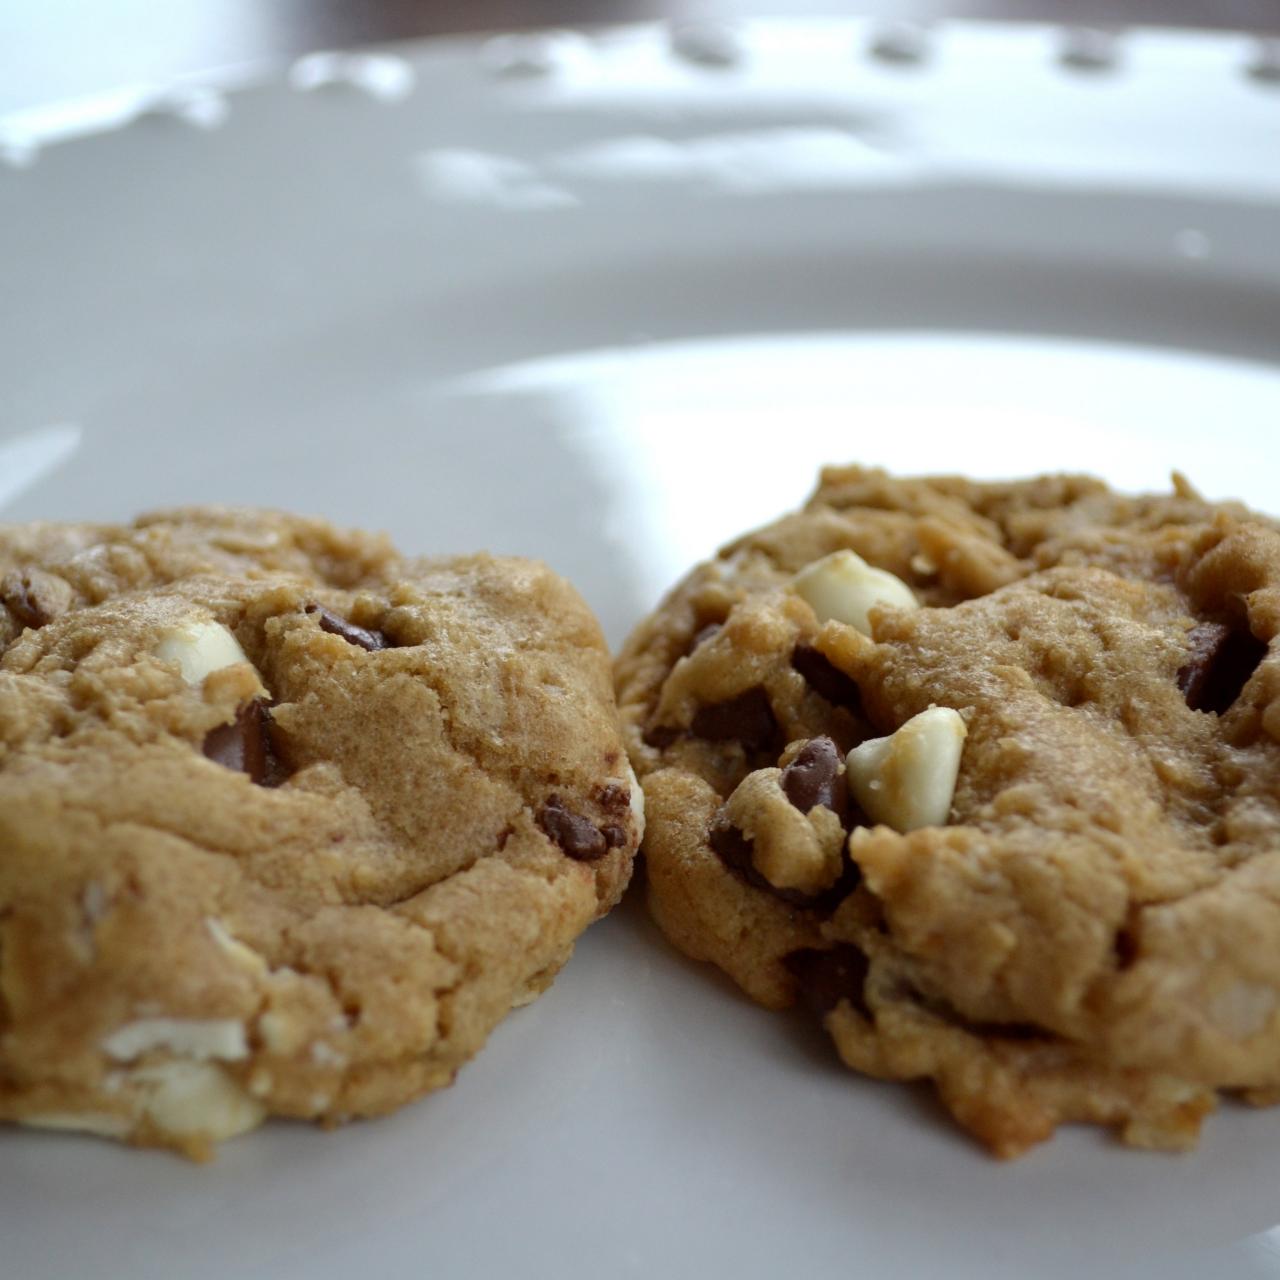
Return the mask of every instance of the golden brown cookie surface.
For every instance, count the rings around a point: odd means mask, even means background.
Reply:
[[[145,518],[132,527],[0,527],[0,1119],[88,1130],[196,1154],[273,1114],[333,1121],[387,1111],[451,1079],[507,1012],[547,987],[580,932],[622,894],[642,827],[642,802],[623,749],[597,622],[570,586],[536,563],[479,556],[436,561],[403,559],[383,540],[276,513],[196,510]]]
[[[1260,1101],[1280,1084],[1280,619],[1280,533],[1270,520],[1200,500],[1182,481],[1170,497],[1122,498],[1094,480],[1064,476],[990,486],[953,478],[901,480],[854,468],[828,471],[805,510],[737,541],[691,574],[631,638],[616,667],[620,706],[649,807],[646,853],[652,910],[669,937],[690,955],[717,963],[757,1000],[778,1008],[803,997],[815,1005],[849,1066],[883,1078],[930,1078],[957,1119],[1000,1154],[1016,1154],[1071,1119],[1110,1125],[1135,1145],[1187,1147],[1222,1090]]]

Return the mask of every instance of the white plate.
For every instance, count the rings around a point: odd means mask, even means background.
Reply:
[[[581,585],[615,641],[697,555],[799,500],[824,459],[1007,475],[1041,467],[1091,469],[1129,486],[1160,486],[1176,464],[1212,493],[1280,508],[1280,101],[1243,39],[1146,32],[1061,60],[1064,36],[1044,28],[958,26],[870,54],[864,25],[757,23],[731,32],[634,29],[488,43],[450,42],[299,64],[290,77],[221,93],[190,87],[7,121],[0,147],[0,511],[6,519],[124,517],[141,508],[203,500],[277,504],[385,529],[414,551],[489,548],[541,555]],[[1277,1275],[1267,1229],[1280,1215],[1280,1114],[1223,1108],[1192,1157],[1130,1153],[1092,1130],[1067,1131],[1014,1166],[995,1164],[941,1120],[928,1094],[851,1077],[804,1021],[762,1012],[663,944],[635,899],[589,934],[550,994],[506,1022],[453,1088],[386,1120],[328,1134],[278,1123],[233,1144],[207,1169],[78,1138],[0,1132],[0,1267],[11,1276],[259,1277],[438,1276],[842,1276]]]

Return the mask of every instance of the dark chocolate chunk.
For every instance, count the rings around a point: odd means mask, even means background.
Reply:
[[[629,809],[631,800],[629,788],[613,783],[608,783],[601,788],[598,794],[599,803],[606,812],[613,813],[620,813]]]
[[[696,736],[713,741],[739,741],[747,751],[762,751],[777,740],[778,726],[764,688],[757,686],[734,698],[701,707],[695,714],[692,724],[692,731]]]
[[[20,625],[26,628],[37,629],[43,626],[48,621],[30,588],[29,580],[19,577],[4,595],[4,603]]]
[[[35,567],[13,570],[0,576],[0,604],[4,605],[20,627],[34,630],[43,627],[61,615],[69,607],[73,593],[71,587],[62,579]]]
[[[825,735],[810,740],[782,771],[780,781],[781,788],[793,805],[806,814],[816,806],[824,806],[842,817],[847,807],[847,792],[840,771],[841,756],[833,740]]]
[[[1196,625],[1189,634],[1190,657],[1178,673],[1178,683],[1188,705],[1193,710],[1223,714],[1233,705],[1267,651],[1267,645],[1246,630],[1234,629],[1220,623],[1206,622]]]
[[[305,608],[305,612],[316,617],[321,628],[325,632],[339,636],[350,644],[360,647],[368,651],[378,651],[393,646],[387,636],[380,631],[375,631],[356,626],[320,604],[310,603]]]
[[[1225,644],[1230,634],[1230,628],[1222,624],[1209,622],[1199,624],[1192,628],[1187,637],[1190,653],[1187,662],[1178,670],[1177,677],[1179,688],[1191,709],[1204,710],[1203,697],[1214,660]]]
[[[709,846],[725,864],[748,879],[754,886],[773,890],[773,886],[755,869],[753,862],[753,843],[745,837],[739,829],[726,821],[716,821],[710,828],[708,838]]]
[[[859,885],[862,875],[860,867],[850,858],[846,849],[839,878],[830,888],[813,900],[812,909],[824,914],[832,914],[839,906]]]
[[[253,783],[267,787],[278,787],[290,774],[280,755],[276,740],[278,732],[273,723],[268,705],[264,699],[256,699],[241,706],[234,721],[210,730],[204,739],[203,752],[211,760],[233,770],[246,773]]]
[[[782,963],[796,977],[804,1001],[819,1017],[823,1017],[846,999],[856,1011],[866,1018],[871,1016],[864,994],[864,986],[869,970],[867,958],[857,947],[847,943],[839,943],[829,950],[804,949],[788,954]]]
[[[773,885],[754,865],[754,844],[737,828],[727,821],[720,820],[713,822],[708,834],[708,843],[723,863],[753,887],[768,893],[792,906],[830,915],[856,887],[861,877],[860,869],[846,856],[838,879],[831,887],[815,895]]]
[[[538,813],[537,820],[544,833],[570,857],[580,861],[590,861],[603,856],[610,846],[606,835],[587,819],[566,809],[558,797],[553,795],[544,804]]]
[[[628,787],[614,783],[606,783],[597,793],[598,802],[607,816],[620,817],[630,812],[631,793]],[[627,843],[627,832],[626,827],[615,822],[608,822],[600,828],[608,849],[621,847]]]
[[[833,705],[843,707],[858,715],[862,715],[862,701],[859,687],[852,677],[839,669],[815,647],[798,643],[792,651],[791,666],[803,677],[813,690]]]

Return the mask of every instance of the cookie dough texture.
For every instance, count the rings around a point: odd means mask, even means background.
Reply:
[[[992,485],[957,478],[905,479],[854,468],[827,470],[802,511],[740,539],[689,575],[629,640],[615,671],[631,756],[646,789],[650,825],[645,847],[652,912],[671,940],[692,957],[716,963],[758,1002],[780,1009],[802,997],[818,1011],[848,1067],[880,1078],[931,1081],[951,1114],[998,1155],[1016,1155],[1071,1120],[1108,1126],[1138,1147],[1188,1148],[1222,1093],[1260,1104],[1280,1097],[1280,530],[1240,506],[1207,504],[1178,476],[1170,496],[1123,497],[1093,479],[1060,475]],[[915,829],[872,823],[850,798],[845,754],[865,740],[890,735],[930,707],[951,708],[964,719],[960,764],[947,820]],[[806,566],[845,549],[902,581],[920,606],[873,604],[865,632],[835,617],[823,622],[793,581]],[[825,806],[800,787],[787,815],[788,767],[800,752],[827,769]],[[850,832],[843,865],[833,864],[813,820],[840,815]],[[922,777],[946,776],[927,759]]]
[[[386,1112],[450,1080],[504,1015],[548,986],[582,930],[621,896],[642,830],[642,800],[622,748],[606,649],[595,620],[572,588],[535,562],[479,556],[435,561],[405,559],[383,538],[337,531],[322,522],[263,512],[198,508],[148,516],[131,526],[0,526],[0,1120],[99,1133],[204,1157],[214,1143],[275,1114],[331,1122]]]

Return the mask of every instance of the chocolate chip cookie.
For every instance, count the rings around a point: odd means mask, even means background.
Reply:
[[[1108,1126],[1133,1146],[1187,1149],[1223,1094],[1256,1104],[1280,1101],[1280,525],[1236,505],[1207,503],[1179,476],[1170,495],[1126,497],[1089,478],[1056,476],[992,485],[956,478],[902,479],[851,467],[827,470],[804,509],[737,541],[691,573],[630,639],[615,668],[620,707],[650,816],[645,848],[652,911],[669,938],[690,956],[717,964],[757,1001],[777,1009],[803,1000],[818,1013],[848,1067],[882,1079],[929,1080],[955,1119],[1000,1156],[1015,1156],[1071,1120]]]
[[[204,1157],[214,1143],[277,1115],[333,1122],[385,1112],[450,1081],[506,1012],[546,989],[583,929],[621,896],[643,825],[643,799],[625,756],[600,628],[574,590],[538,563],[482,555],[435,561],[402,558],[385,540],[282,514],[208,509],[150,515],[131,526],[0,526],[0,1120],[87,1131]]]

